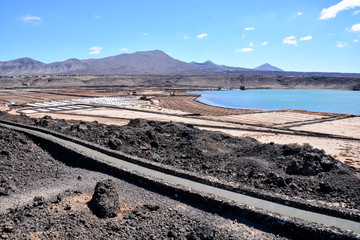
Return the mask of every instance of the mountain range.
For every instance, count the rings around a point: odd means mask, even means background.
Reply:
[[[0,75],[32,75],[55,74],[122,74],[126,73],[133,74],[154,74],[177,73],[215,73],[238,72],[271,71],[276,71],[281,72],[282,70],[267,63],[254,69],[250,69],[237,67],[231,67],[223,65],[218,65],[210,61],[202,63],[193,62],[187,63],[173,58],[162,51],[158,50],[148,51],[137,52],[130,54],[121,54],[114,56],[97,59],[89,59],[81,60],[74,58],[61,62],[56,62],[47,64],[30,58],[24,58],[8,61],[0,62]]]

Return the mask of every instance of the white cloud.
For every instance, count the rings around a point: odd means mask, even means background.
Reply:
[[[249,43],[249,46],[252,47],[254,46],[254,43],[250,42],[252,43]]]
[[[260,44],[263,46],[267,46],[269,43],[269,41],[265,41]]]
[[[296,41],[295,36],[291,36],[287,37],[283,40],[283,44],[286,44],[293,45],[297,46],[297,39]]]
[[[248,31],[256,29],[253,27],[247,27],[243,30]]]
[[[356,15],[360,13],[360,10],[357,10],[353,12],[353,15]]]
[[[120,50],[120,51],[124,51],[125,52],[131,50],[127,48],[123,48],[121,49]]]
[[[298,12],[292,17],[295,18],[296,18],[304,14],[302,13],[304,12]]]
[[[313,39],[312,38],[312,36],[306,36],[301,38],[300,37],[300,41],[305,41]]]
[[[92,16],[97,19],[101,18],[101,16],[96,14]]]
[[[337,42],[337,47],[343,48],[341,47],[347,47],[348,45],[348,43],[346,42]]]
[[[356,32],[360,32],[360,23],[358,24],[353,25],[349,31]]]
[[[143,33],[144,36],[149,36],[151,34],[147,33]]]
[[[197,38],[201,39],[208,36],[208,34],[205,33],[197,35]]]
[[[100,53],[103,48],[103,47],[94,46],[88,49],[90,50],[92,50],[88,53],[94,55],[99,54],[100,54]]]
[[[343,0],[337,4],[325,9],[324,9],[321,11],[319,19],[321,20],[325,20],[333,18],[335,18],[338,13],[339,12],[345,10],[351,9],[360,6],[360,0]]]
[[[234,51],[239,53],[242,52],[252,52],[253,50],[253,48],[243,48],[241,49],[237,49]]]
[[[191,37],[186,34],[184,34],[183,39],[185,39],[185,40],[190,38]]]
[[[28,15],[23,17],[22,18],[23,21],[35,24],[37,24],[41,23],[42,19],[40,18],[41,17]]]
[[[360,40],[356,39],[352,41],[355,43],[358,43],[359,41]]]

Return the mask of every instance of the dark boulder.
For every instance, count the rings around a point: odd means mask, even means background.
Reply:
[[[120,139],[114,138],[110,139],[107,143],[108,147],[113,150],[116,150],[120,148],[118,147],[120,147],[122,143]]]
[[[282,149],[283,151],[283,155],[287,156],[290,155],[295,155],[299,153],[300,153],[301,149],[301,148],[302,147],[297,144],[291,144],[287,145],[283,145]]]
[[[299,163],[295,160],[292,160],[288,166],[287,165],[286,173],[289,174],[294,175],[298,175],[300,172],[300,167]]]
[[[320,182],[319,187],[320,187],[319,190],[320,192],[325,193],[329,193],[333,190],[332,189],[331,185],[327,182]]]
[[[281,176],[277,176],[276,181],[276,185],[279,187],[284,187],[288,184],[286,184],[286,179],[285,181],[284,177]]]
[[[320,164],[321,166],[325,172],[329,172],[330,171],[335,167],[335,163],[336,163],[334,159],[332,157],[328,156],[323,156],[320,162]]]
[[[89,206],[91,209],[98,217],[103,218],[107,218],[116,217],[120,210],[120,208],[119,197],[115,187],[115,183],[112,179],[108,179],[103,181],[98,182],[95,188],[95,191],[91,200],[89,203]]]
[[[45,127],[49,126],[49,121],[46,119],[37,119],[39,120],[35,120],[35,124],[36,126]]]
[[[33,206],[40,206],[45,204],[45,200],[44,197],[38,196],[36,197],[34,197],[33,202]]]

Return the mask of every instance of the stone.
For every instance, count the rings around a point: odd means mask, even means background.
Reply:
[[[112,179],[109,179],[98,182],[95,188],[95,191],[90,202],[89,201],[89,206],[91,209],[98,217],[103,218],[109,218],[116,217],[120,210],[119,196],[116,190],[115,183]]]
[[[6,150],[2,150],[0,153],[0,154],[5,156],[9,156],[12,154],[10,152]]]
[[[121,145],[122,144],[121,140],[120,140],[116,138],[112,138],[114,139],[110,139],[107,144],[109,148],[113,150],[117,150]]]
[[[333,190],[332,189],[331,185],[327,182],[320,182],[319,187],[320,187],[319,191],[323,193],[329,193]]]
[[[33,202],[33,206],[40,206],[44,204],[45,202],[45,201],[44,197],[41,197],[37,196],[39,197],[34,197]]]
[[[320,164],[324,171],[327,172],[331,171],[332,167],[333,169],[335,165],[335,161],[329,157],[323,157],[320,162]]]
[[[286,186],[286,182],[284,178],[285,177],[279,176],[277,176],[276,183],[277,186],[280,187],[285,187]]]
[[[301,147],[297,144],[291,144],[287,145],[283,145],[282,150],[283,150],[283,154],[286,156],[290,155],[294,155],[298,154],[301,150]]]
[[[300,170],[300,167],[297,161],[296,160],[292,160],[288,166],[287,165],[286,173],[289,174],[294,175],[299,174]]]
[[[40,120],[35,120],[35,125],[38,126],[45,127],[49,126],[49,121],[46,119],[38,119]]]

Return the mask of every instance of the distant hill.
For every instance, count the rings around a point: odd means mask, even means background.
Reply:
[[[206,61],[205,63],[187,63],[173,58],[162,51],[158,50],[153,51],[146,51],[129,54],[122,54],[105,58],[80,60],[75,58],[66,60],[66,61],[47,64],[28,58],[22,58],[4,62],[0,62],[0,75],[31,75],[54,74],[111,74],[132,73],[136,74],[143,73],[153,74],[170,73],[206,73],[213,72],[236,71],[242,71],[248,69],[240,68],[236,68],[218,65],[215,64],[210,61]]]
[[[266,63],[262,65],[255,68],[254,69],[254,70],[263,71],[285,71],[281,69],[271,65],[268,63]]]
[[[232,67],[224,65],[218,65],[208,60],[203,63],[192,62],[188,63],[175,59],[171,57],[162,51],[158,50],[148,51],[137,52],[130,54],[121,54],[114,56],[96,59],[89,59],[81,60],[74,58],[69,59],[65,61],[46,64],[30,58],[24,58],[8,61],[0,62],[0,76],[35,75],[40,75],[51,74],[55,75],[62,74],[91,74],[95,75],[100,74],[172,74],[184,73],[195,74],[229,73],[252,74],[287,76],[328,76],[351,77],[359,77],[360,73],[330,73],[308,72],[289,72],[273,66],[267,63],[256,68],[252,69],[237,67]]]

